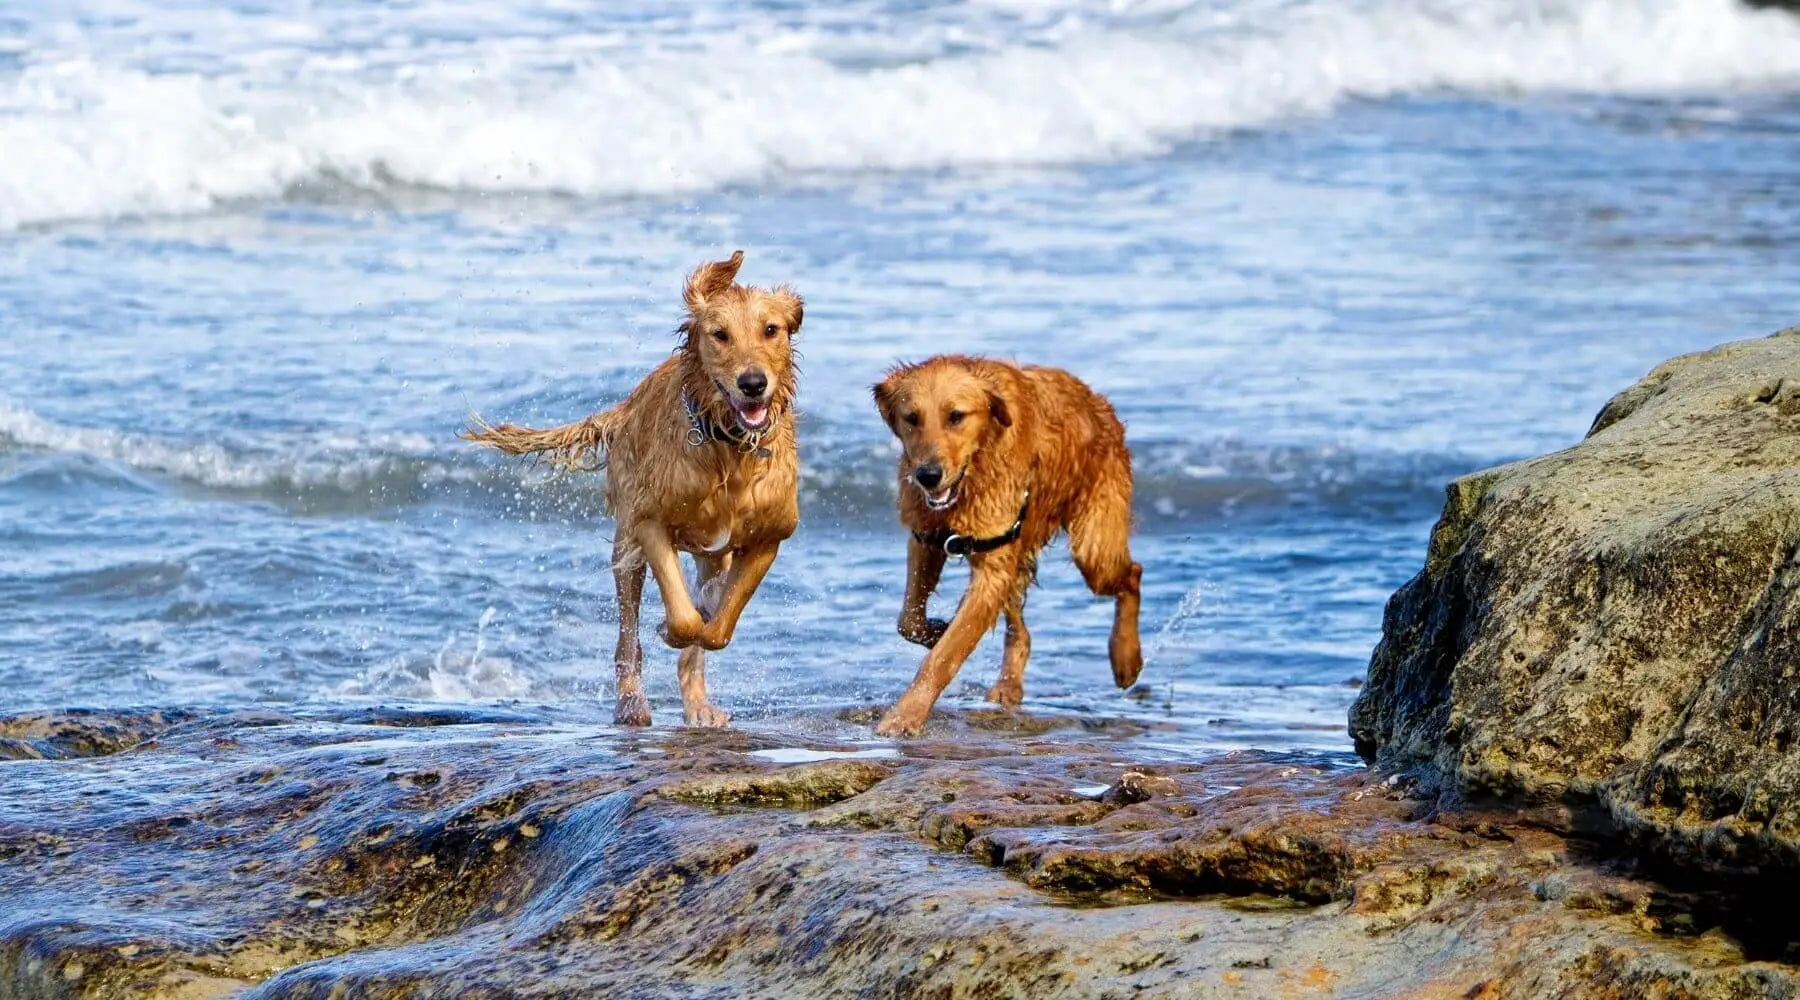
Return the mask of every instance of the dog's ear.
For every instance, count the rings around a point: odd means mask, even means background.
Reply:
[[[784,285],[773,289],[770,294],[777,307],[784,315],[784,321],[790,336],[797,334],[802,324],[804,315],[804,299],[789,286]]]
[[[738,249],[728,260],[711,262],[696,269],[689,277],[685,286],[684,297],[690,311],[695,312],[702,308],[708,299],[721,293],[731,286],[743,262],[744,252]]]
[[[990,389],[987,394],[991,418],[1002,428],[1008,428],[1012,426],[1012,417],[1005,400],[1000,394]]]
[[[895,430],[895,415],[894,410],[896,391],[890,379],[871,386],[872,395],[881,418],[891,431]]]

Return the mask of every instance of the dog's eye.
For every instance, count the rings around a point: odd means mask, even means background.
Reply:
[[[775,337],[779,332],[779,327],[773,323],[765,325],[764,336],[770,338]]]
[[[911,426],[918,427],[920,420],[919,414],[916,412],[909,412],[903,416],[903,420]]]
[[[729,334],[723,328],[712,330],[711,335],[716,342],[725,343],[729,341]]]
[[[956,410],[951,410],[947,416],[947,423],[952,426],[960,425],[963,421],[966,415],[964,411]]]

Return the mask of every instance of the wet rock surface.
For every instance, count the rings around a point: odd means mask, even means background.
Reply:
[[[390,711],[291,717],[270,713],[51,713],[0,721],[0,733],[87,750],[0,762],[0,994],[8,997],[849,997],[1752,997],[1800,991],[1794,969],[1749,955],[1719,918],[1730,900],[1668,889],[1591,845],[1497,811],[1444,812],[1430,791],[1339,757],[1237,753],[1202,762],[1147,761],[1128,744],[1022,717],[1011,727],[988,715],[934,724],[932,738],[889,749],[768,730],[632,732],[564,724],[526,712]]]
[[[1800,882],[1800,492],[1800,329],[1671,360],[1606,404],[1585,441],[1563,452],[1476,474],[1453,483],[1422,573],[1392,598],[1367,683],[1351,713],[1351,729],[1361,751],[1390,768],[1411,768],[1466,800],[1494,799],[1536,807],[1545,823],[1620,838],[1659,861],[1675,878],[1743,879],[1746,899],[1771,898]],[[1782,915],[1764,922],[1770,948],[1789,935]]]

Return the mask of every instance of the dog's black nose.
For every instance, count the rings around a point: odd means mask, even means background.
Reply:
[[[943,478],[943,471],[940,465],[934,463],[917,466],[913,474],[915,481],[922,487],[928,490],[936,488],[941,482]]]
[[[748,371],[739,375],[737,379],[737,385],[739,389],[747,398],[754,399],[760,398],[768,386],[768,378],[762,371]]]

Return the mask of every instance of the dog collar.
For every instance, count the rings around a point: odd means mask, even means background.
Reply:
[[[710,440],[733,445],[742,453],[761,458],[772,457],[772,451],[760,443],[768,430],[750,432],[733,422],[728,426],[721,424],[696,405],[685,388],[681,395],[682,404],[690,425],[685,441],[692,447],[699,447]]]
[[[1017,517],[1007,531],[999,535],[982,538],[945,531],[927,532],[913,532],[914,537],[923,544],[934,547],[941,547],[949,556],[962,557],[989,552],[1012,543],[1020,537],[1029,508],[1030,490],[1027,488]]]

